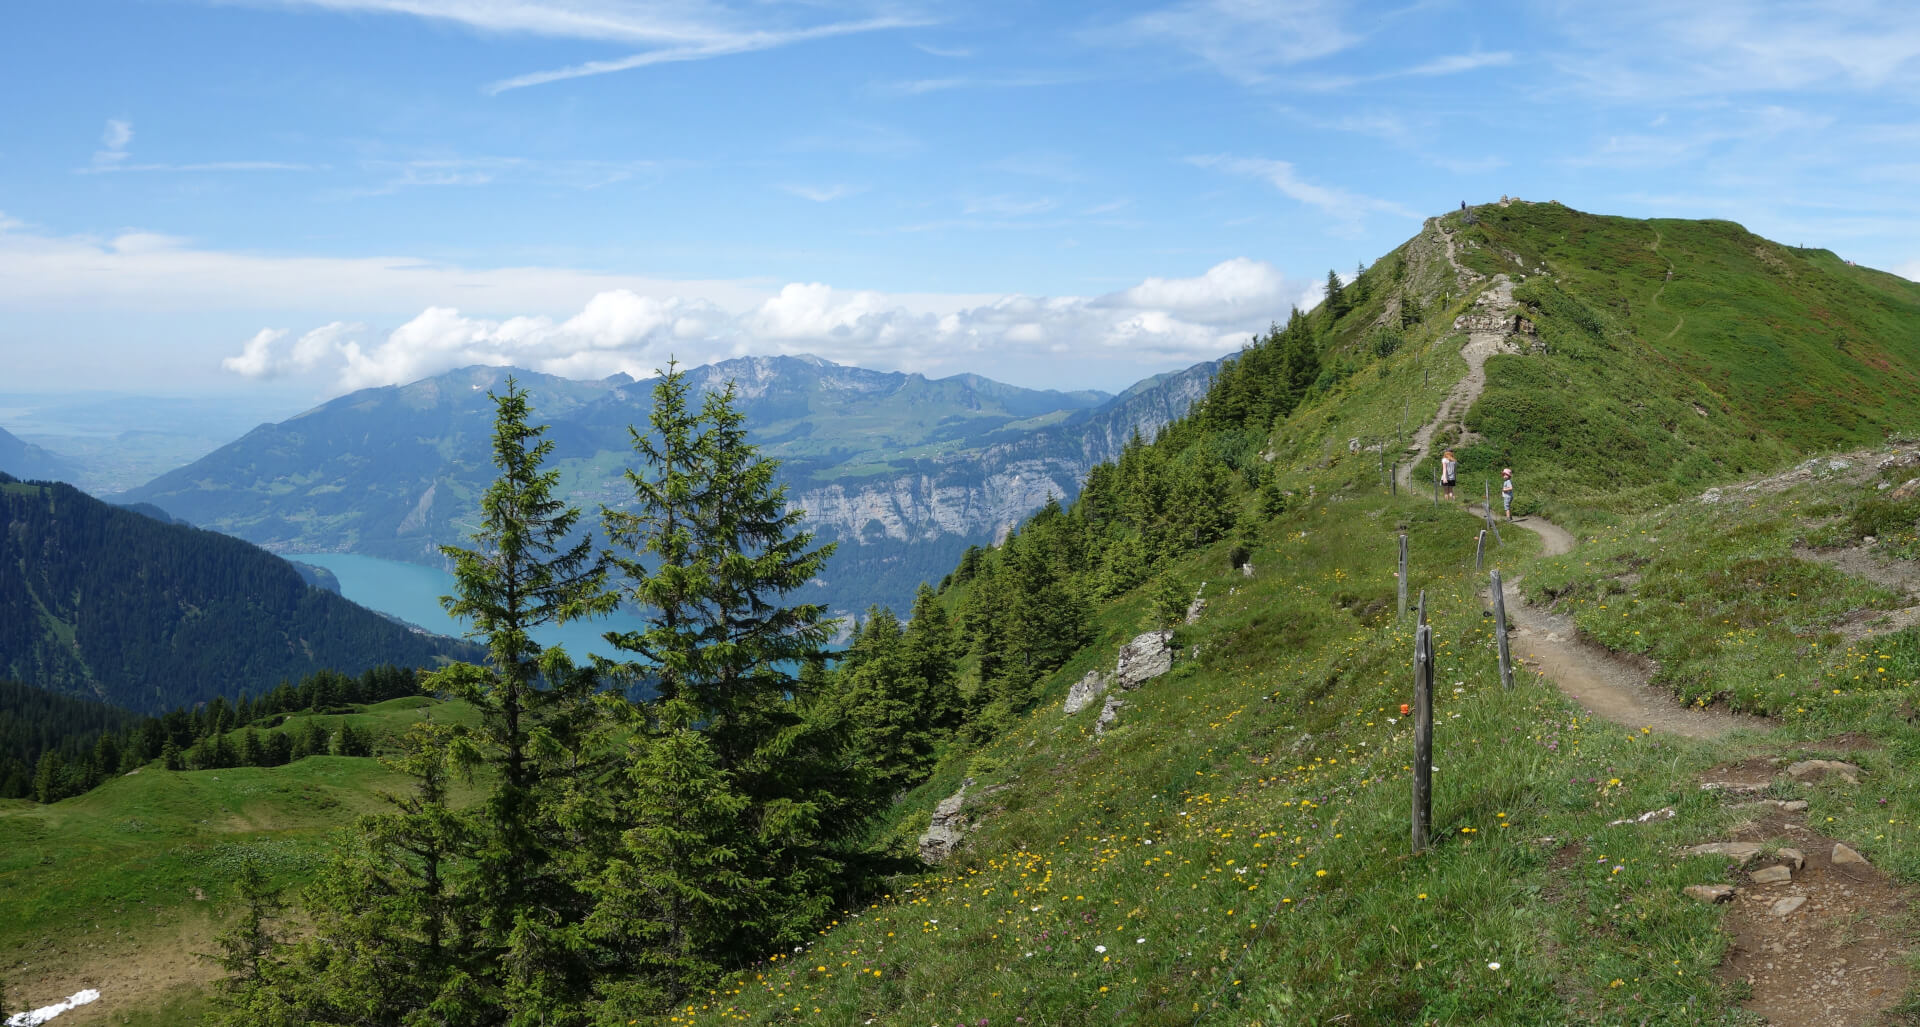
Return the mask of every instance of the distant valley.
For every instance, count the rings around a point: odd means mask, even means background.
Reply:
[[[1115,457],[1136,432],[1149,439],[1203,395],[1218,365],[1211,362],[1143,381],[1119,395],[1026,390],[969,374],[934,380],[919,375],[870,371],[806,357],[751,357],[696,368],[690,376],[702,390],[735,383],[753,440],[781,462],[791,502],[807,511],[811,529],[841,545],[817,597],[839,611],[857,611],[876,601],[902,608],[920,580],[939,581],[968,545],[989,542],[1051,499],[1071,500],[1090,467]],[[565,494],[589,511],[625,503],[631,494],[621,472],[635,462],[627,427],[644,424],[651,405],[650,382],[621,377],[583,382],[501,367],[471,367],[406,385],[357,391],[278,424],[270,424],[118,498],[155,505],[189,522],[229,533],[282,553],[352,553],[441,567],[438,545],[464,543],[492,470],[487,451],[493,411],[488,395],[513,373],[531,393],[537,420],[549,423]]]

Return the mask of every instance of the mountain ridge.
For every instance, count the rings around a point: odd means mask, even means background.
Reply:
[[[934,379],[915,373],[874,371],[804,356],[756,356],[703,365],[685,372],[695,389],[714,391],[730,380],[754,441],[781,461],[790,501],[808,512],[810,528],[841,545],[822,595],[831,606],[853,611],[875,601],[903,604],[920,580],[939,577],[967,545],[991,541],[1050,498],[1071,499],[1088,469],[1118,453],[1136,431],[1149,438],[1203,392],[1217,361],[1156,377],[1121,394],[1022,389],[969,373]],[[187,521],[228,532],[278,552],[352,552],[437,566],[440,544],[462,544],[471,528],[471,511],[492,470],[485,449],[493,411],[485,396],[512,373],[532,395],[536,418],[548,424],[564,493],[588,510],[629,500],[621,473],[631,460],[628,425],[644,425],[652,382],[621,375],[589,382],[477,364],[401,385],[360,390],[253,431],[213,453],[115,498],[151,504]]]

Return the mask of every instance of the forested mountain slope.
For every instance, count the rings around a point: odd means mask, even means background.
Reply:
[[[1115,455],[1137,428],[1149,437],[1204,392],[1214,366],[1210,363],[1140,383],[1121,395],[1028,391],[969,374],[934,380],[918,375],[876,372],[803,357],[740,358],[689,370],[689,379],[705,390],[734,380],[752,439],[780,461],[791,502],[808,512],[809,528],[842,545],[824,578],[824,602],[854,611],[875,600],[904,604],[919,581],[944,573],[968,544],[988,542],[1053,497],[1071,497],[1088,468]],[[645,421],[650,384],[621,376],[592,383],[508,369],[477,366],[398,387],[361,390],[279,424],[270,425],[122,497],[153,503],[187,520],[233,534],[280,552],[344,551],[438,565],[440,544],[462,544],[472,527],[476,498],[487,480],[488,395],[512,372],[533,392],[550,424],[565,495],[589,508],[628,500],[621,473],[634,459],[627,427]]]
[[[153,713],[216,696],[263,691],[326,667],[352,674],[382,664],[434,666],[447,657],[476,651],[467,643],[414,632],[312,585],[286,562],[248,543],[211,531],[170,524],[101,502],[64,484],[21,482],[0,474],[0,631],[0,675],[55,691],[97,699],[128,710]]]

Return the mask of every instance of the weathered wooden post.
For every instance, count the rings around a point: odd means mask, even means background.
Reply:
[[[1399,537],[1398,584],[1398,617],[1404,620],[1407,610],[1408,543],[1406,534],[1402,533]]]
[[[1422,625],[1416,628],[1414,670],[1414,741],[1411,822],[1411,848],[1416,855],[1428,849],[1431,830],[1432,750],[1432,685],[1433,663],[1431,626]]]
[[[1397,497],[1397,470],[1398,456],[1390,466],[1389,481],[1391,495]]]
[[[1476,552],[1476,572],[1483,570],[1484,554],[1484,546],[1486,535],[1485,528],[1478,533],[1477,539]]]
[[[1432,505],[1437,508],[1440,489],[1440,472],[1439,463],[1436,461],[1434,473],[1433,501]]]
[[[1491,572],[1491,596],[1493,605],[1500,677],[1503,687],[1509,689],[1514,686],[1509,642],[1504,605],[1503,587],[1498,569],[1496,569]]]
[[[1497,524],[1491,513],[1490,500],[1483,501],[1483,512],[1485,516],[1486,529],[1492,533],[1497,544],[1503,545]]]

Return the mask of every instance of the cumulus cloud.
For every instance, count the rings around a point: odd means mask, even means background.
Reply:
[[[1051,361],[1110,362],[1132,377],[1222,355],[1285,314],[1302,288],[1265,263],[1235,257],[1191,278],[1151,278],[1131,288],[1096,297],[1005,296],[942,312],[912,298],[814,283],[791,283],[744,310],[730,311],[701,298],[644,296],[628,290],[602,291],[564,321],[541,316],[477,317],[448,306],[432,305],[375,342],[362,326],[334,322],[305,334],[283,360],[272,351],[288,332],[264,329],[222,363],[231,372],[258,379],[295,369],[328,373],[341,390],[403,383],[471,364],[512,365],[567,377],[588,378],[623,372],[643,377],[671,356],[694,364],[749,353],[813,353],[844,364],[939,374],[981,369],[1005,375],[1007,368]]]
[[[248,378],[259,380],[272,377],[277,369],[272,352],[273,345],[288,334],[285,330],[271,329],[262,329],[245,343],[240,354],[223,359],[222,364],[224,369]]]
[[[1920,282],[1920,259],[1916,259],[1897,266],[1893,269],[1894,273],[1913,281]]]

